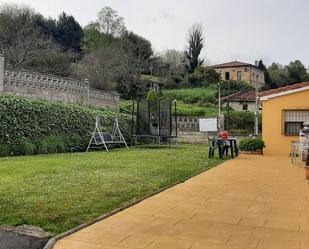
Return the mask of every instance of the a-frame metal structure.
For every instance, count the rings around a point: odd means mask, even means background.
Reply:
[[[101,118],[104,118],[104,116],[96,116],[95,126],[94,130],[91,134],[91,138],[88,145],[87,149],[86,153],[87,152],[91,149],[95,149],[99,148],[103,146],[107,152],[109,151],[108,146],[111,145],[121,145],[123,144],[128,150],[129,148],[121,131],[119,126],[119,122],[118,117],[113,117],[113,129],[111,133],[102,131],[104,130],[100,123]],[[109,117],[106,118],[110,118],[110,115]]]

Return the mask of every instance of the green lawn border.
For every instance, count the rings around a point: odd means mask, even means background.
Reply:
[[[43,249],[53,249],[53,248],[57,241],[69,236],[85,228],[103,220],[109,217],[127,209],[141,202],[162,192],[175,186],[185,182],[194,177],[204,173],[218,166],[223,164],[225,161],[221,163],[216,165],[214,165],[209,168],[200,171],[174,183],[160,189],[143,197],[136,200],[132,201],[125,205],[112,211],[108,212],[103,215],[98,217],[93,220],[86,223],[82,224],[63,233],[51,238],[44,247]]]

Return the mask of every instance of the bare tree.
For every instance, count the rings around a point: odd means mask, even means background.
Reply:
[[[187,61],[187,68],[190,73],[193,73],[195,69],[203,64],[204,60],[200,59],[200,55],[202,50],[204,46],[203,29],[202,24],[193,24],[189,31],[187,40],[188,44],[186,49],[184,53]]]
[[[183,64],[185,59],[184,56],[183,52],[178,51],[174,49],[168,49],[162,54],[162,58],[164,62],[168,63],[172,68],[174,68],[178,66]]]
[[[11,66],[16,67],[22,66],[31,61],[39,58],[43,54],[49,51],[56,51],[60,48],[56,46],[51,39],[46,39],[35,26],[35,21],[38,16],[38,14],[32,9],[22,5],[9,4],[0,6],[0,50],[5,55],[7,63]]]
[[[98,17],[97,22],[100,28],[100,31],[104,33],[109,34],[113,36],[121,36],[124,31],[126,30],[123,17],[120,17],[117,12],[113,9],[109,7],[105,7],[98,13]]]

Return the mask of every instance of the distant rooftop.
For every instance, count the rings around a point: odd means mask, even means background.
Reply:
[[[259,93],[259,95],[261,98],[261,100],[265,100],[269,98],[280,96],[296,92],[301,91],[309,90],[309,82],[301,82],[303,83],[299,83],[282,87],[275,89],[273,89]]]
[[[244,67],[242,66],[256,67],[255,65],[248,63],[236,61],[232,61],[234,62],[229,62],[220,64],[212,65],[213,68],[220,68],[235,67]]]
[[[255,92],[256,91],[240,91],[233,94],[226,96],[222,98],[222,101],[244,101],[255,102],[255,97],[256,99]]]

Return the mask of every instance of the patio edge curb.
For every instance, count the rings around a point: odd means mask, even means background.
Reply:
[[[190,179],[194,177],[204,173],[222,164],[227,161],[225,160],[219,164],[212,166],[211,167],[201,171],[189,176],[184,179],[167,186],[141,198],[133,201],[125,205],[96,218],[93,220],[86,223],[82,224],[63,233],[51,238],[44,247],[43,249],[53,249],[53,248],[57,241],[73,234],[74,233],[79,231],[94,224],[103,220],[109,217],[127,209],[141,202],[162,192],[175,186],[185,182]]]

